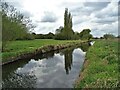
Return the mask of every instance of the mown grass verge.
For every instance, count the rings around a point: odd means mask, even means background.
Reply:
[[[119,83],[119,75],[118,60],[118,56],[120,53],[118,49],[118,40],[100,40],[96,41],[94,45],[90,47],[86,55],[86,60],[84,64],[84,68],[80,75],[79,80],[78,78],[78,82],[75,87],[76,88],[84,88],[82,89],[87,88],[116,88],[120,87],[119,85],[118,87]],[[120,45],[120,42],[119,43]]]
[[[4,63],[10,61],[10,58],[12,61],[12,58],[20,56],[22,54],[31,53],[37,51],[39,49],[44,48],[45,51],[45,49],[48,50],[48,47],[46,46],[51,45],[65,45],[63,46],[67,45],[66,46],[72,43],[74,43],[72,44],[83,42],[79,40],[59,40],[45,39],[35,39],[37,40],[33,40],[19,41],[14,41],[9,43],[5,49],[5,52],[0,53],[2,54],[2,63]]]

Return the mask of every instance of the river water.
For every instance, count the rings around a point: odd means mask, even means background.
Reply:
[[[2,88],[73,88],[74,86],[75,81],[79,75],[80,72],[82,68],[85,57],[86,52],[88,49],[90,45],[89,43],[83,43],[82,45],[69,48],[58,51],[47,53],[48,54],[37,55],[34,57],[30,59],[22,60],[6,65],[2,67]]]

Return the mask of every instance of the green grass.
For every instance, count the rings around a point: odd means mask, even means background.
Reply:
[[[50,45],[65,44],[67,44],[71,42],[80,42],[80,40],[59,40],[45,39],[35,39],[37,40],[32,40],[18,41],[13,41],[9,43],[8,44],[5,49],[5,52],[0,53],[2,54],[2,62],[6,62],[8,58],[17,56],[23,53],[33,52],[34,50],[43,46]]]
[[[87,66],[86,67],[82,72],[83,73],[83,77],[77,86],[77,88],[116,88],[118,84],[119,80],[118,78],[119,74],[118,63],[118,41],[116,40],[100,40],[96,41],[94,45],[90,47],[86,55],[87,62],[89,62]],[[120,42],[119,43],[120,45]]]

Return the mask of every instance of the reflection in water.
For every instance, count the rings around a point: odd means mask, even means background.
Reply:
[[[74,49],[67,49],[64,53],[65,62],[65,66],[66,74],[69,74],[69,72],[71,69],[72,62],[73,58],[72,57],[72,53]]]
[[[9,65],[7,65],[2,68],[3,72],[3,81],[2,85],[4,89],[6,87],[9,88],[23,88],[21,87],[28,88],[61,88],[59,87],[66,88],[72,88],[75,80],[78,76],[80,71],[81,66],[82,67],[84,61],[85,53],[86,52],[82,52],[88,50],[89,44],[83,44],[83,46],[77,47],[72,47],[67,49],[59,50],[61,51],[46,53],[48,54],[37,55],[34,57],[33,58],[35,59],[22,60],[22,62],[20,61],[13,63]],[[81,47],[82,49],[82,50],[80,49]],[[76,48],[78,49],[75,49]]]

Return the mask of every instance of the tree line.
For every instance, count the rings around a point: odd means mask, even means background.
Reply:
[[[88,40],[93,37],[92,36],[90,33],[92,31],[89,29],[83,29],[83,31],[79,33],[80,32],[74,32],[74,30],[72,28],[73,25],[72,20],[72,16],[70,12],[69,13],[68,8],[65,9],[64,18],[64,26],[65,27],[61,26],[57,29],[56,28],[55,34],[54,34],[50,32],[47,34],[36,34],[36,36],[34,32],[34,35],[36,39],[49,39],[64,40],[72,40],[83,39],[81,40],[86,39]]]
[[[112,39],[116,38],[113,34],[105,34],[101,37],[100,38],[96,37],[93,37],[91,33],[90,35],[91,30],[89,29],[84,29],[80,32],[74,32],[74,30],[72,28],[73,24],[72,23],[72,17],[70,11],[69,13],[67,8],[65,9],[64,18],[64,26],[65,27],[61,26],[57,29],[55,30],[55,34],[54,34],[50,32],[47,34],[37,34],[33,33],[35,39],[49,39],[64,40],[79,40],[77,39],[85,40],[89,40],[93,38],[94,39]],[[117,38],[120,38],[120,34],[119,36]]]

